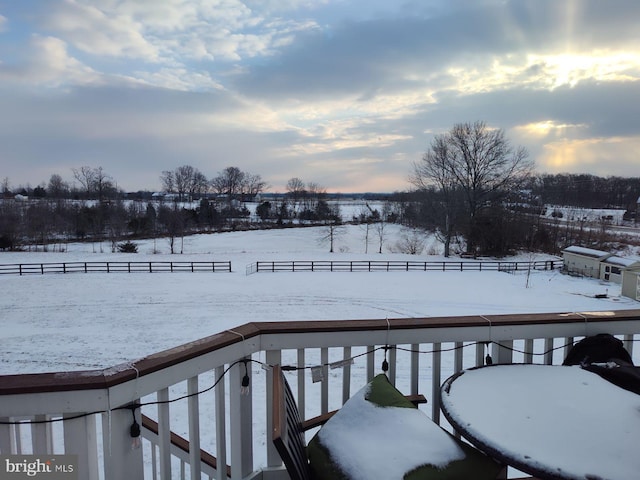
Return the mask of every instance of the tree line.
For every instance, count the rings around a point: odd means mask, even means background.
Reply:
[[[244,203],[249,200],[256,200],[267,186],[260,176],[244,172],[237,167],[228,167],[209,181],[197,168],[186,165],[161,174],[162,196],[141,195],[127,199],[115,186],[115,181],[100,168],[83,167],[72,170],[78,186],[72,188],[57,174],[52,176],[48,184],[29,191],[11,192],[7,180],[3,182],[4,201],[0,202],[0,250],[37,247],[64,249],[64,244],[70,241],[110,241],[112,251],[117,251],[120,241],[140,238],[168,238],[171,254],[182,250],[182,244],[177,241],[192,233],[284,226],[299,222],[337,225],[341,222],[339,207],[328,201],[326,189],[314,183],[307,184],[298,178],[291,179],[286,194],[259,202],[253,216]]]
[[[443,243],[445,256],[453,252],[471,255],[503,255],[523,250],[556,253],[571,243],[602,247],[620,239],[609,234],[607,218],[591,225],[578,215],[563,219],[561,213],[545,216],[545,205],[570,206],[576,208],[627,208],[626,218],[635,219],[637,199],[640,195],[640,178],[602,177],[583,174],[537,174],[525,148],[512,145],[501,129],[490,128],[485,122],[455,124],[447,133],[435,136],[421,160],[414,163],[410,179],[412,189],[392,194],[393,214],[382,217],[366,210],[356,221],[367,224],[391,220],[405,225],[435,233]],[[36,198],[39,202],[3,202],[0,209],[0,249],[13,248],[22,244],[48,244],[52,239],[81,240],[110,238],[115,250],[118,239],[167,236],[174,253],[175,239],[194,232],[231,229],[257,222],[263,225],[282,226],[301,221],[337,225],[342,221],[336,205],[328,203],[326,190],[317,184],[294,177],[286,183],[286,192],[278,199],[270,198],[257,205],[254,220],[242,202],[258,198],[270,188],[262,177],[235,167],[228,167],[210,179],[193,166],[184,165],[160,174],[164,202],[152,202],[150,192],[138,192],[133,197],[136,201],[124,202],[125,194],[117,188],[117,182],[100,167],[72,168],[74,181],[72,186],[55,173],[47,184],[13,193],[7,178],[0,185],[4,198]],[[406,239],[408,244],[418,245],[414,237]]]

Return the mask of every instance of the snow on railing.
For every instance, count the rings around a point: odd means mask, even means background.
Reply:
[[[78,478],[93,480],[201,478],[263,479],[287,479],[277,452],[271,443],[271,365],[283,364],[301,413],[306,419],[340,407],[351,395],[377,373],[386,360],[389,378],[404,394],[425,394],[429,403],[425,407],[435,423],[440,423],[439,387],[446,378],[459,370],[482,364],[488,354],[494,362],[560,363],[573,342],[584,336],[606,332],[622,337],[629,351],[640,332],[640,309],[627,311],[334,321],[251,323],[123,365],[99,371],[0,376],[0,454],[73,454],[78,456]],[[130,434],[141,426],[141,439]]]

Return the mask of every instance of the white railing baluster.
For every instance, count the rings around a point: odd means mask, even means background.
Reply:
[[[0,424],[0,454],[5,455],[13,454],[16,452],[12,449],[12,445],[14,445],[12,438],[12,434],[13,426],[8,424]],[[9,422],[12,420],[8,417],[0,417],[0,421],[5,422]]]
[[[226,417],[225,394],[225,382],[223,377],[225,368],[223,364],[215,369],[215,379],[221,379],[215,388],[215,420],[216,442],[216,451],[217,463],[216,480],[225,480],[227,477],[227,452],[226,429]]]
[[[563,360],[567,355],[571,349],[573,345],[574,341],[574,337],[566,337],[565,340],[565,344],[563,352]]]
[[[484,365],[485,361],[485,344],[481,342],[477,342],[479,343],[476,343],[475,352],[475,366],[480,366]]]
[[[85,416],[78,418],[69,418],[77,415],[69,414],[64,416],[65,419],[63,423],[64,431],[64,440],[65,454],[72,454],[77,455],[78,465],[78,478],[89,480],[95,480],[99,479],[98,470],[97,439],[96,424],[96,417],[93,415]]]
[[[305,371],[306,373],[305,364],[305,349],[297,349],[297,365],[299,369],[297,372],[297,402],[302,418],[305,419],[307,418],[306,413],[306,394],[305,390],[306,382]]]
[[[440,424],[440,395],[441,375],[441,343],[433,343],[432,366],[432,389],[431,393],[432,419],[435,423]]]
[[[189,448],[190,480],[200,480],[201,478],[200,432],[199,395],[198,397],[199,386],[198,375],[188,379],[187,383],[188,403]],[[184,461],[181,466],[184,470]]]
[[[321,360],[323,380],[320,385],[321,393],[321,413],[324,414],[329,411],[329,384],[328,365],[329,361],[328,348],[321,348]]]
[[[455,342],[454,347],[455,345],[454,358],[454,372],[458,372],[462,370],[463,368],[463,342]]]
[[[530,364],[533,363],[534,344],[534,340],[532,339],[526,339],[524,343],[524,352],[525,350],[524,359],[524,363]]]
[[[15,447],[15,452],[19,454],[25,453],[22,446],[22,438],[21,431],[22,427],[20,424],[17,424],[13,425],[13,435]]]
[[[420,345],[416,344],[411,344],[410,367],[410,394],[419,394],[419,364],[420,366],[419,353]]]
[[[170,431],[170,420],[169,393],[168,388],[163,388],[157,392],[158,409],[158,435],[159,457],[160,467],[159,471],[161,479],[171,479],[171,454]]]
[[[156,445],[152,443],[151,446],[152,468],[152,476],[153,480],[158,480],[158,463],[157,452],[158,448]]]
[[[32,450],[34,454],[48,454],[52,453],[52,443],[50,423],[47,423],[47,415],[36,415],[35,418],[36,423],[31,425]]]
[[[349,360],[352,355],[352,351],[351,347],[344,347],[343,352],[343,359],[347,362],[343,365],[342,392],[342,404],[346,403],[346,401],[350,398],[351,376],[351,364]]]
[[[552,338],[546,338],[544,342],[544,347],[545,351],[544,358],[544,364],[548,365],[552,365],[553,363],[553,353],[554,339]]]
[[[370,353],[366,356],[367,360],[367,375],[366,382],[370,381],[375,375],[375,352],[376,346],[368,346],[367,348]]]
[[[397,360],[397,351],[395,346],[391,346],[387,353],[388,353],[389,370],[388,374],[390,382],[394,385],[396,384]]]
[[[513,340],[502,340],[493,343],[492,355],[493,363],[500,364],[505,364],[512,363],[513,359]]]
[[[232,480],[240,480],[251,473],[253,469],[253,455],[252,432],[253,413],[252,410],[252,390],[250,389],[243,394],[241,385],[245,372],[245,367],[242,363],[238,363],[231,368],[230,373],[229,391],[230,399],[230,426],[231,448],[231,476]]]

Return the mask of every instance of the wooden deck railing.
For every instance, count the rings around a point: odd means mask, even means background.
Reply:
[[[429,403],[422,406],[435,422],[449,428],[440,416],[439,389],[443,381],[456,371],[483,363],[488,353],[495,362],[560,363],[573,342],[585,336],[605,332],[620,336],[630,352],[640,335],[640,309],[623,311],[452,317],[251,323],[135,361],[103,370],[0,376],[0,453],[76,454],[79,465],[78,479],[89,480],[216,478],[282,480],[287,478],[275,448],[270,444],[271,418],[270,365],[283,365],[305,420],[339,408],[358,389],[380,371],[383,360],[389,363],[388,377],[406,395],[424,394]],[[143,427],[141,447],[129,436],[133,418]]]

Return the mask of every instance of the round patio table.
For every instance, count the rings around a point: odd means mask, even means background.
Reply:
[[[461,371],[445,381],[441,388],[441,408],[446,418],[457,431],[474,445],[496,459],[526,473],[545,479],[625,480],[640,478],[640,396],[615,385],[597,375],[578,366],[553,366],[530,364],[509,364],[482,367]]]

